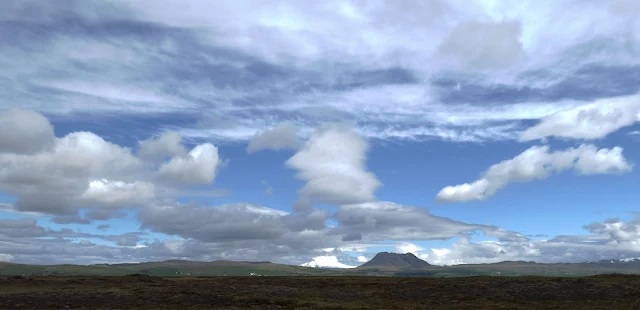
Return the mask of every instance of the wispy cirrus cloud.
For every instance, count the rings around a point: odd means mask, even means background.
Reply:
[[[43,5],[30,1],[5,3],[0,22],[11,41],[0,49],[0,85],[5,90],[0,98],[4,107],[17,105],[46,113],[63,122],[82,112],[98,120],[117,114],[128,120],[141,115],[180,113],[193,119],[187,123],[159,117],[144,128],[147,137],[169,129],[178,131],[186,138],[225,141],[247,141],[262,130],[288,120],[306,132],[324,122],[352,122],[360,133],[373,138],[411,140],[438,139],[457,141],[514,140],[522,130],[521,120],[536,120],[581,102],[638,92],[636,52],[633,10],[614,22],[610,17],[622,4],[591,4],[579,7],[569,2],[543,8],[479,2],[470,4],[454,1],[408,2],[401,4],[386,2],[365,4],[346,1],[331,1],[316,5],[279,2],[263,5],[240,1],[232,5],[193,0],[188,7],[177,1],[105,1],[69,1],[59,6]],[[570,17],[572,30],[550,36],[545,29]],[[470,42],[465,38],[482,38],[470,55],[455,42]],[[629,77],[622,82],[609,78],[622,74]],[[429,38],[428,44],[415,38]]]

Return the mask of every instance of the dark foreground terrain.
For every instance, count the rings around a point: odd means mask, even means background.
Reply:
[[[371,277],[186,277],[160,278],[142,275],[133,275],[118,277],[36,277],[0,276],[0,309],[245,309],[249,308],[264,309],[459,309],[640,309],[640,276],[628,275],[603,275],[579,278],[529,277],[497,277],[431,278]]]

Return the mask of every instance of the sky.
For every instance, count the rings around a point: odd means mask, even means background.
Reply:
[[[69,263],[82,264],[155,261],[173,259],[208,261],[221,259],[348,267],[360,264],[382,251],[414,254],[432,264],[444,265],[522,260],[544,263],[591,261],[640,257],[639,174],[635,165],[640,157],[640,5],[635,0],[451,1],[290,1],[66,0],[56,1],[4,0],[0,6],[0,261],[41,264]]]

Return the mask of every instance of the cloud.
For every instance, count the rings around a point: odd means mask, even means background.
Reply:
[[[596,100],[595,102],[561,111],[544,118],[536,125],[525,130],[520,137],[520,141],[528,141],[553,137],[590,140],[600,139],[624,127],[629,126],[638,121],[640,110],[640,95],[627,96]]]
[[[172,259],[187,259],[208,261],[220,259],[243,260],[267,260],[292,264],[308,262],[319,256],[331,256],[337,258],[321,258],[329,261],[354,266],[367,260],[367,256],[349,257],[340,254],[339,248],[343,250],[381,246],[374,240],[387,240],[395,234],[423,240],[461,236],[451,247],[424,249],[408,239],[395,244],[400,252],[412,252],[433,264],[492,263],[507,260],[530,260],[547,263],[596,261],[640,256],[638,218],[627,221],[612,219],[585,225],[588,235],[559,236],[545,240],[532,240],[519,233],[490,226],[470,225],[431,215],[422,209],[383,203],[381,208],[351,208],[342,214],[340,226],[293,232],[281,220],[291,215],[281,211],[247,204],[212,207],[190,205],[154,206],[155,210],[147,210],[140,218],[153,231],[176,235],[160,241],[145,241],[145,235],[137,232],[114,235],[99,235],[75,232],[68,229],[52,230],[39,226],[34,219],[0,220],[0,253],[11,256],[14,261],[24,263],[103,263],[149,261]],[[351,227],[363,222],[376,224],[376,230],[362,235],[368,241],[356,243],[341,242],[338,237],[343,231],[341,226]],[[472,231],[480,231],[496,241],[473,241]],[[86,239],[101,239],[114,245],[99,245]],[[258,231],[266,233],[264,238],[255,239]],[[229,228],[232,234],[224,233]]]
[[[503,251],[509,257],[527,257],[542,253],[558,260],[583,245],[566,246],[581,236],[563,237],[544,245],[531,245],[518,234],[439,217],[422,209],[375,200],[380,181],[366,166],[368,139],[418,141],[433,139],[456,142],[542,139],[552,137],[595,140],[636,122],[638,112],[632,95],[640,90],[640,63],[637,56],[640,20],[631,2],[581,4],[563,1],[540,7],[533,2],[457,1],[374,2],[363,4],[339,1],[316,4],[281,1],[273,3],[192,1],[188,7],[181,1],[74,1],[66,7],[30,1],[0,3],[0,90],[0,190],[18,201],[0,205],[0,209],[28,216],[52,215],[56,223],[82,223],[121,216],[124,209],[140,210],[139,218],[151,231],[170,234],[172,239],[150,242],[143,236],[98,237],[65,230],[50,231],[32,222],[13,223],[0,238],[0,252],[19,262],[90,262],[176,259],[264,259],[301,263],[316,256],[319,248],[346,246],[362,248],[394,238],[414,245],[415,240],[445,239],[479,230],[500,240],[493,243],[459,242],[459,248],[449,249],[442,261],[498,259]],[[198,187],[214,183],[223,164],[216,145],[249,141],[248,150],[293,148],[296,153],[286,163],[305,184],[299,192],[296,212],[289,214],[248,204],[217,206],[175,203],[175,197],[219,195],[220,190]],[[572,170],[578,174],[622,173],[631,169],[620,148],[598,149],[589,145],[559,152],[531,149],[531,158],[496,165],[474,183],[453,187],[448,200],[483,199],[511,183],[544,178],[557,171]],[[629,238],[628,225],[620,231],[606,222],[587,239],[602,242],[610,233]],[[353,131],[329,127],[314,131],[326,122],[352,124]],[[312,208],[312,204],[336,204],[336,213]],[[574,257],[597,257],[612,252],[598,252],[594,249]],[[65,136],[56,137],[50,122],[40,113],[45,113]],[[83,125],[88,132],[65,132]],[[294,138],[308,139],[306,145],[294,144]],[[523,124],[543,119],[528,130]],[[115,244],[100,245],[93,237]],[[258,241],[251,233],[264,234]]]
[[[37,212],[33,212],[23,211],[17,210],[15,206],[12,204],[4,203],[0,203],[0,212],[12,213],[25,215],[28,216],[43,216],[44,214]]]
[[[539,260],[540,252],[532,243],[504,243],[493,241],[473,242],[467,237],[462,237],[449,248],[434,248],[427,252],[424,258],[427,262],[436,265],[478,264],[487,263],[495,263],[505,261],[513,261],[522,260],[526,261]]]
[[[289,122],[283,122],[275,127],[264,131],[256,135],[250,139],[247,148],[247,152],[251,153],[263,150],[267,150],[296,149],[300,143],[297,136],[299,129],[293,124]]]
[[[53,127],[45,117],[38,113],[31,111],[18,108],[14,108],[4,111],[0,110],[0,153],[4,152],[22,154],[31,154],[50,149],[54,145],[55,137]]]
[[[621,259],[640,256],[640,231],[639,220],[636,218],[629,221],[623,221],[619,219],[609,219],[602,222],[592,223],[583,227],[591,234],[585,235],[566,235],[544,240],[532,240],[520,234],[503,230],[495,230],[493,234],[485,232],[486,235],[492,235],[499,238],[495,241],[486,241],[474,242],[468,235],[457,240],[450,248],[435,248],[424,252],[427,261],[433,264],[442,264],[446,265],[467,263],[494,263],[509,260],[514,261],[518,260],[533,261],[541,263],[578,262],[590,262],[608,259]],[[505,238],[506,235],[513,236]]]
[[[289,231],[282,218],[286,213],[282,211],[246,204],[237,203],[215,207],[208,207],[192,205],[156,205],[143,208],[138,216],[144,227],[170,235],[176,235],[186,238],[193,238],[205,242],[221,242],[239,240],[248,240],[275,239],[280,237]]]
[[[59,223],[87,223],[92,219],[104,219],[121,215],[120,209],[139,207],[154,200],[159,189],[165,197],[173,192],[180,192],[182,184],[211,184],[220,165],[216,147],[210,144],[197,145],[189,154],[175,156],[155,170],[155,162],[149,162],[134,155],[129,148],[109,142],[92,132],[72,132],[60,138],[54,136],[50,147],[33,153],[23,153],[7,152],[0,153],[0,190],[14,196],[17,200],[10,209],[24,214],[35,213],[55,215],[54,220]],[[42,128],[51,128],[48,120],[36,112],[12,110],[0,112],[0,118],[11,118],[11,122],[25,124],[38,119]],[[143,142],[143,149],[150,150],[154,148],[153,143],[163,143],[161,138],[155,142]],[[77,213],[81,210],[87,210],[86,217],[80,217]],[[155,184],[157,178],[171,183]],[[152,154],[161,149],[156,144],[155,151],[146,154]],[[180,141],[172,135],[173,142]],[[28,140],[29,133],[23,140]],[[2,146],[10,145],[3,142]]]
[[[636,218],[626,222],[619,219],[610,219],[600,222],[592,223],[583,227],[591,233],[598,235],[606,235],[610,241],[617,243],[634,242],[640,241],[640,218]]]
[[[493,226],[466,224],[442,217],[432,215],[424,209],[404,206],[387,202],[375,202],[367,204],[340,206],[333,216],[322,210],[308,210],[304,212],[290,213],[246,203],[240,203],[215,206],[188,204],[155,205],[142,208],[138,216],[143,228],[199,243],[203,249],[198,249],[197,253],[206,253],[204,248],[214,248],[219,249],[217,253],[232,256],[243,251],[248,251],[243,259],[250,257],[261,259],[276,257],[289,263],[300,261],[297,264],[311,261],[321,249],[334,248],[346,249],[368,247],[378,242],[389,240],[441,240],[453,238],[472,231],[483,230],[495,230]],[[340,255],[340,262],[349,265],[356,265],[356,259],[352,262],[343,261]],[[328,219],[334,220],[338,225],[325,225]],[[324,253],[319,256],[337,256]]]
[[[91,116],[91,125],[112,132],[125,132],[125,128],[112,128],[108,122],[137,123],[134,133],[144,138],[173,130],[187,139],[214,142],[247,142],[265,128],[272,128],[288,120],[294,120],[302,138],[323,122],[353,121],[357,131],[368,138],[402,140],[490,141],[516,139],[521,130],[520,120],[537,120],[568,106],[566,100],[592,100],[638,92],[638,65],[633,38],[639,37],[636,18],[612,18],[622,5],[605,3],[580,6],[570,2],[541,7],[526,3],[507,3],[431,1],[424,3],[377,2],[364,5],[336,1],[315,5],[277,1],[273,6],[242,1],[231,4],[195,1],[186,9],[180,1],[113,1],[104,4],[94,1],[74,2],[72,7],[65,9],[33,2],[2,5],[1,36],[6,39],[0,50],[0,88],[0,108],[24,107],[55,117],[58,124],[77,124],[77,115]],[[202,12],[223,12],[224,18],[214,18]],[[568,31],[553,32],[560,24]],[[414,38],[430,38],[426,44]],[[138,156],[149,161],[145,151]],[[178,156],[179,147],[170,156]],[[165,117],[177,113],[181,117]]]
[[[632,166],[622,155],[623,148],[619,147],[598,149],[592,145],[582,145],[576,148],[571,148],[561,151],[549,152],[549,146],[534,146],[526,150],[512,159],[506,160],[492,166],[476,181],[453,186],[447,186],[440,190],[436,197],[439,202],[461,202],[475,200],[482,200],[493,196],[497,191],[514,182],[527,182],[546,178],[553,173],[560,172],[573,169],[578,175],[611,174],[626,173],[632,170]]]
[[[105,179],[98,180],[94,180],[89,183],[89,188],[82,194],[82,198],[86,199],[90,201],[94,201],[106,204],[121,205],[140,205],[150,201],[155,198],[155,187],[153,183],[137,181],[131,183],[127,183],[120,181],[112,181]]]
[[[314,257],[312,261],[300,265],[305,267],[326,268],[354,268],[358,266],[348,265],[340,262],[336,256],[328,255],[323,256],[318,256]]]
[[[89,188],[89,180],[93,178],[121,179],[141,172],[143,168],[142,162],[136,158],[126,149],[108,142],[89,132],[75,132],[56,140],[52,150],[29,155],[19,154],[0,154],[0,189],[18,197],[15,205],[18,210],[40,212],[55,214],[68,214],[82,207],[78,198]]]
[[[101,238],[112,242],[119,246],[135,247],[142,240],[142,236],[146,235],[145,233],[137,232],[132,232],[119,235],[108,235]]]
[[[413,253],[413,254],[417,253],[422,250],[424,249],[412,243],[404,242],[403,243],[397,244],[396,247],[396,251],[400,253]]]
[[[166,182],[173,182],[186,185],[203,184],[211,184],[214,180],[219,168],[220,160],[217,147],[208,143],[195,146],[187,155],[174,157],[168,162],[164,164],[159,168],[158,175],[160,179]]]
[[[357,241],[362,240],[362,234],[358,232],[351,232],[353,233],[349,233],[343,236],[341,240],[344,241]]]
[[[17,241],[36,241],[32,238],[55,238],[64,239],[91,238],[100,239],[108,241],[135,236],[143,235],[143,233],[136,232],[123,235],[101,235],[78,232],[67,228],[63,228],[58,230],[46,228],[38,224],[36,220],[31,218],[22,218],[20,219],[6,219],[0,220],[0,244],[3,240],[2,237],[13,239]]]
[[[140,142],[137,156],[143,159],[154,161],[162,161],[166,159],[166,157],[183,156],[188,153],[182,144],[182,138],[178,132],[168,132],[155,139],[146,140]]]
[[[505,67],[513,64],[524,57],[525,53],[522,44],[519,39],[520,34],[522,30],[522,25],[516,21],[494,22],[482,22],[472,21],[459,23],[453,30],[439,48],[439,52],[446,56],[451,56],[467,67],[483,69],[497,67]]]
[[[85,264],[124,261],[130,261],[132,257],[138,256],[138,262],[144,254],[136,254],[135,250],[124,247],[140,240],[141,233],[136,232],[119,235],[101,235],[78,232],[67,229],[54,230],[45,228],[37,224],[35,220],[24,218],[15,220],[0,220],[0,253],[4,253],[14,261],[22,263],[48,264],[63,263]],[[86,239],[97,239],[113,243],[116,245],[98,245]]]
[[[395,203],[378,201],[368,203],[340,206],[337,211],[331,217],[341,225],[336,228],[348,236],[360,234],[362,240],[372,240],[376,241],[391,240],[443,240],[455,237],[470,231],[487,229],[491,226],[468,224],[452,220],[444,217],[436,216],[421,208],[400,205]]]
[[[24,218],[15,220],[11,219],[6,219],[0,220],[0,234],[12,238],[35,237],[45,236],[46,230],[42,227],[37,225],[37,223],[35,219]]]
[[[5,262],[10,262],[14,259],[12,255],[6,254],[0,254],[0,261]]]
[[[381,184],[373,173],[366,171],[366,158],[368,147],[367,141],[349,129],[337,126],[328,126],[317,130],[301,149],[286,162],[287,166],[297,170],[297,177],[307,182],[299,192],[299,206],[315,202],[341,205],[367,202],[375,199],[374,192]]]

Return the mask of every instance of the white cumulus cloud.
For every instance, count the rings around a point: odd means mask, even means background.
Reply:
[[[106,179],[100,179],[98,180],[94,180],[89,183],[89,187],[82,195],[83,198],[92,201],[96,201],[108,204],[117,204],[132,205],[141,204],[149,201],[155,198],[155,185],[149,182],[138,181],[130,183],[119,181],[114,181]]]
[[[353,268],[358,267],[345,264],[340,262],[336,256],[315,256],[312,261],[300,265],[305,267],[324,268]]]
[[[186,155],[186,150],[182,144],[182,138],[178,132],[168,132],[155,139],[151,139],[140,142],[139,149],[136,155],[141,158],[156,161],[163,160],[168,156],[179,156]]]
[[[172,132],[155,140],[148,140],[140,144],[144,158],[135,156],[129,148],[110,142],[91,132],[72,132],[60,138],[53,136],[52,126],[42,114],[30,111],[13,109],[0,111],[0,120],[11,120],[6,122],[0,122],[1,132],[12,131],[20,141],[13,138],[9,139],[0,132],[0,191],[15,197],[16,201],[8,209],[25,214],[47,214],[56,216],[55,221],[62,223],[86,223],[90,220],[78,216],[79,211],[85,209],[90,218],[106,219],[117,214],[117,209],[142,205],[155,199],[158,186],[154,181],[156,175],[166,182],[159,185],[164,193],[180,192],[180,186],[187,184],[210,184],[215,177],[219,161],[217,148],[210,144],[202,144],[195,147],[190,153],[181,155],[183,146],[179,145],[180,137]],[[176,155],[155,171],[156,161],[159,155]]]
[[[188,185],[195,184],[211,184],[214,180],[218,170],[220,162],[217,147],[208,143],[195,146],[186,156],[176,156],[160,167],[158,174],[161,179],[168,182],[175,182]]]
[[[632,166],[624,157],[622,153],[623,149],[619,147],[598,149],[592,145],[582,145],[578,147],[554,152],[549,152],[549,146],[533,146],[515,157],[491,166],[480,179],[473,182],[452,186],[446,186],[437,194],[436,199],[441,202],[459,202],[475,200],[482,200],[492,196],[499,190],[513,182],[529,182],[534,180],[547,178],[550,174],[572,169],[579,175],[626,173],[632,170]]]
[[[339,205],[361,203],[375,200],[374,192],[381,184],[374,174],[366,170],[366,159],[368,148],[368,144],[366,140],[358,135],[350,129],[338,126],[328,126],[317,130],[302,148],[286,162],[287,166],[296,169],[298,178],[308,181],[299,192],[300,204],[306,204],[312,202],[335,204]]]

